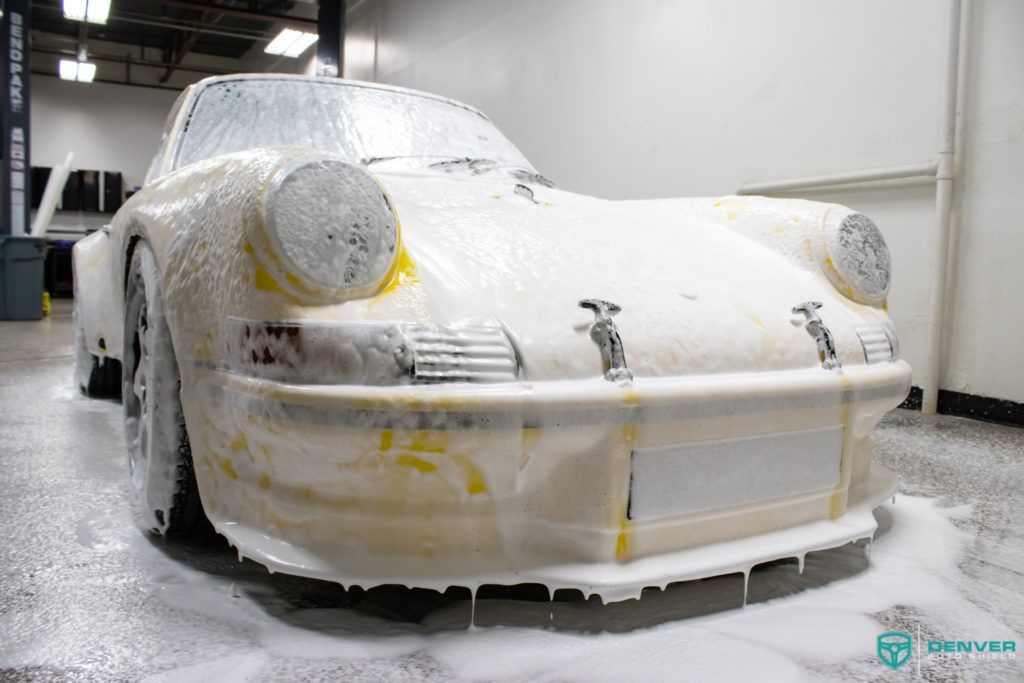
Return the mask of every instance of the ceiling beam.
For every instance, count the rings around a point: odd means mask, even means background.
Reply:
[[[260,42],[269,42],[270,38],[266,37],[264,30],[252,31],[241,29],[229,30],[217,29],[186,23],[190,20],[142,14],[134,12],[120,12],[115,5],[109,16],[111,20],[170,29],[180,31],[199,31],[203,33]],[[34,0],[33,9],[38,8],[52,11],[59,14],[63,12],[60,4],[50,5]],[[198,5],[210,10],[212,6]],[[86,22],[80,22],[87,28]],[[116,40],[110,42],[125,42]]]
[[[172,67],[168,62],[89,52],[89,61],[103,61],[149,67]],[[202,67],[198,66],[177,64],[173,65],[176,70],[216,75],[225,75],[235,72],[228,70]],[[76,58],[76,53],[66,50],[55,49],[33,45],[32,52],[42,54],[51,55],[68,58]]]
[[[228,31],[197,26],[189,23],[176,23],[172,20],[162,21],[152,21],[134,18],[112,13],[111,17],[120,21],[169,29],[179,31],[197,31],[202,33],[259,42],[269,42],[270,38],[260,35],[256,35],[234,31]]]
[[[167,60],[169,64],[158,80],[161,84],[166,83],[174,72],[176,68],[192,48],[201,35],[201,31],[197,29],[189,33],[179,42],[177,38],[178,34],[172,34],[172,41],[173,49],[169,51],[169,55]],[[208,9],[200,13],[199,20],[200,24],[214,23],[223,15],[219,12]]]
[[[230,7],[214,6],[191,0],[144,0],[148,2],[154,2],[169,7],[202,11],[213,9],[225,15],[249,20],[286,25],[310,32],[316,32],[317,20],[273,13],[253,11]]]
[[[145,83],[129,82],[98,78],[94,78],[92,82],[99,83],[106,83],[114,85],[118,85],[132,87],[140,87],[160,89],[179,92],[183,89],[179,87],[164,86]],[[50,77],[59,78],[59,74],[45,71],[33,68],[31,73]]]

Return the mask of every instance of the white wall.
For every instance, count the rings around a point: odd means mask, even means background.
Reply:
[[[349,9],[345,75],[434,91],[473,104],[489,114],[543,172],[567,189],[615,198],[728,194],[743,182],[929,161],[938,151],[945,3],[939,0],[823,2],[816,0],[724,1],[508,0],[364,0]],[[1020,215],[1024,215],[1024,43],[1018,36],[1024,21],[1024,1],[979,0],[972,2],[962,178],[958,184],[959,245],[950,293],[950,332],[942,388],[1024,401],[1024,270],[1019,265],[1024,249]],[[933,186],[909,184],[848,191],[804,193],[812,198],[849,204],[871,215],[886,233],[896,265],[890,305],[908,361],[923,367],[932,235]]]
[[[964,116],[964,139],[961,176],[958,184],[958,247],[955,253],[955,279],[951,291],[946,388],[1019,401],[1024,400],[1024,42],[1021,31],[1024,26],[1024,3],[1017,0],[978,1],[971,16],[972,50],[969,55]]]
[[[124,173],[124,184],[127,190],[141,184],[159,143],[164,120],[179,93],[167,90],[97,83],[79,83],[41,75],[33,75],[31,82],[31,163],[36,166],[52,166],[63,161],[68,150],[74,152],[73,168],[118,171]]]
[[[166,84],[159,83],[164,67],[130,66],[132,81],[161,87],[139,87],[97,82],[89,84],[64,81],[54,77],[34,73],[31,86],[32,128],[31,154],[33,166],[51,166],[62,161],[68,149],[75,152],[74,167],[123,171],[127,189],[141,184],[157,146],[165,119],[181,89],[211,74],[194,71],[176,70]],[[298,59],[264,54],[264,43],[258,43],[239,60],[190,53],[182,60],[185,65],[201,64],[227,72],[263,72],[300,73],[311,70],[311,61],[316,51],[312,48]],[[161,60],[160,51],[152,47],[143,55],[138,48],[91,39],[89,45],[93,61],[97,63],[97,78],[120,81],[129,75],[125,65],[104,60],[98,55],[109,54]],[[33,64],[40,71],[56,73],[59,56],[34,52]],[[315,15],[315,7],[299,9],[299,16]],[[63,47],[55,43],[47,48]],[[43,42],[54,37],[46,35]]]

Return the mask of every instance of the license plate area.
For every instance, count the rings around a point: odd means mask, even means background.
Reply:
[[[764,502],[834,488],[839,481],[843,439],[843,426],[821,428],[640,449],[632,451],[629,504],[627,515],[630,520],[644,521],[705,512]]]

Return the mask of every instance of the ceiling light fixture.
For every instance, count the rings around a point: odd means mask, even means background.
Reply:
[[[94,63],[84,62],[78,62],[78,71],[77,80],[80,82],[93,82],[96,71],[96,66]]]
[[[318,35],[292,29],[285,28],[264,48],[266,53],[294,58],[299,56],[314,43],[318,40]]]
[[[82,82],[93,82],[97,66],[93,63],[73,61],[75,60],[60,59],[59,64],[59,75],[61,79]]]
[[[65,60],[63,59],[59,61],[59,75],[61,79],[68,80],[77,80],[78,66],[78,62],[71,60]]]
[[[71,20],[80,21],[86,21],[90,23],[101,24],[106,24],[109,15],[111,4],[111,0],[63,0],[62,4],[64,17]]]

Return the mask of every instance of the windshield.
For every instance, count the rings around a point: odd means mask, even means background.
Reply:
[[[302,145],[360,164],[396,158],[422,159],[425,165],[446,159],[485,160],[499,166],[533,170],[521,153],[484,116],[456,104],[419,95],[343,83],[280,79],[255,79],[218,82],[203,88],[183,129],[183,137],[174,164],[175,169],[216,155],[272,145]]]

